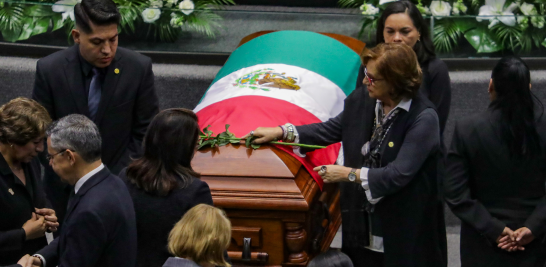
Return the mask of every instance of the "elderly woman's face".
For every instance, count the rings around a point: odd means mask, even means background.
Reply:
[[[363,83],[367,85],[367,89],[370,97],[375,99],[384,100],[389,97],[388,88],[388,84],[385,80],[378,72],[376,66],[376,60],[368,60],[365,70],[365,75]]]
[[[28,163],[29,162],[41,152],[44,151],[44,144],[45,136],[44,135],[32,140],[23,146],[15,145],[13,146],[14,150],[14,154],[13,155],[15,160],[22,162]]]
[[[383,30],[384,39],[385,43],[392,43],[401,42],[413,48],[413,47],[420,38],[420,33],[416,28],[408,14],[404,13],[396,13],[398,14],[393,14],[388,17],[385,22],[385,26]]]

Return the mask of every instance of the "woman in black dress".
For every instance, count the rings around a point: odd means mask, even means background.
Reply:
[[[462,220],[460,240],[461,261],[462,266],[538,266],[543,267],[546,261],[546,247],[544,243],[546,236],[546,119],[543,106],[532,93],[529,69],[523,61],[515,56],[502,58],[493,70],[489,86],[491,103],[485,112],[463,119],[457,122],[447,158],[447,175],[445,183],[446,201],[454,214]]]
[[[46,230],[56,231],[58,225],[55,213],[48,205],[40,178],[41,172],[40,165],[37,155],[44,150],[44,143],[45,131],[51,120],[45,108],[33,100],[25,98],[16,98],[0,107],[0,207],[1,214],[0,219],[0,265],[14,264],[26,254],[32,254],[47,245],[45,234]]]
[[[138,247],[137,266],[161,266],[171,256],[167,248],[169,232],[188,210],[200,203],[213,205],[210,189],[207,184],[199,179],[200,175],[191,168],[191,161],[195,151],[199,133],[199,129],[196,116],[192,111],[185,109],[168,109],[159,113],[149,125],[143,144],[143,156],[133,162],[125,169],[119,175],[126,183],[133,200],[136,214]]]

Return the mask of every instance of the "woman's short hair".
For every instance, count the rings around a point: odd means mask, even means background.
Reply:
[[[436,57],[433,43],[430,34],[429,29],[418,8],[412,3],[406,0],[402,0],[389,3],[378,20],[376,34],[376,44],[385,43],[383,34],[386,20],[390,15],[402,13],[406,13],[412,21],[415,27],[420,32],[420,40],[415,44],[413,48],[420,64],[425,64]]]
[[[408,98],[412,98],[416,96],[419,90],[422,80],[422,72],[415,53],[412,48],[402,43],[382,43],[372,48],[364,48],[361,54],[362,63],[365,65],[371,60],[375,60],[378,72],[386,82],[392,86],[389,94],[392,99]]]
[[[326,266],[331,267],[352,267],[354,266],[350,258],[345,254],[338,250],[334,249],[331,249],[326,252],[318,255],[309,263],[308,267],[322,267]]]
[[[127,177],[130,182],[147,192],[158,195],[166,195],[172,190],[178,187],[183,188],[192,183],[193,177],[200,177],[199,173],[195,172],[191,166],[191,161],[198,141],[199,133],[198,118],[191,110],[180,108],[166,109],[157,114],[148,127],[143,143],[143,156],[131,163],[127,169]]]
[[[179,222],[177,222],[169,234],[168,245],[169,252],[175,256],[183,258],[188,258],[199,264],[204,262],[212,264],[216,266],[231,266],[224,258],[224,252],[230,244],[231,240],[231,224],[224,211],[215,207],[205,204],[199,204],[188,211]]]
[[[45,132],[48,126],[52,121],[46,109],[34,100],[22,97],[18,97],[1,106],[0,109],[0,142],[6,144],[14,144],[22,146],[35,139],[45,134]]]

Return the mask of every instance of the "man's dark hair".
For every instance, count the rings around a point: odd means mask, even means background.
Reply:
[[[121,17],[116,5],[112,0],[83,0],[82,2],[77,4],[74,9],[75,20],[77,27],[86,33],[91,33],[92,31],[90,25],[90,21],[95,25],[102,25],[119,24]]]

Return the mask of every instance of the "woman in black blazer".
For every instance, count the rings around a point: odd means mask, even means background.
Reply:
[[[196,116],[192,111],[185,109],[169,109],[161,112],[151,122],[144,139],[143,150],[143,156],[133,162],[125,169],[119,175],[126,183],[134,202],[137,224],[137,237],[138,243],[137,266],[147,267],[152,266],[161,266],[170,256],[167,247],[169,233],[173,227],[189,209],[200,203],[213,205],[211,193],[207,184],[199,179],[199,174],[192,170],[191,163],[199,135],[199,129]]]
[[[361,54],[364,71],[366,90],[356,89],[345,101],[343,113],[325,122],[300,126],[288,125],[272,128],[258,128],[249,134],[259,138],[252,142],[259,143],[267,142],[274,139],[295,142],[297,137],[303,144],[328,145],[343,141],[344,166],[335,165],[319,166],[314,169],[323,179],[325,183],[339,183],[341,194],[340,202],[343,222],[342,237],[342,251],[349,256],[355,266],[378,267],[441,267],[447,265],[445,235],[445,228],[437,184],[437,164],[440,151],[440,130],[438,116],[431,102],[418,93],[422,75],[416,55],[409,45],[393,43],[383,43],[371,49],[365,48]]]
[[[460,249],[462,266],[544,266],[546,259],[546,251],[544,243],[546,228],[546,121],[542,104],[531,92],[530,76],[529,69],[523,61],[515,56],[502,58],[493,70],[489,88],[491,104],[485,112],[458,121],[447,158],[447,175],[445,183],[446,201],[454,213],[462,220]]]
[[[0,231],[0,265],[15,264],[24,254],[32,254],[47,245],[45,234],[46,230],[56,231],[58,225],[54,210],[49,209],[40,178],[40,164],[36,156],[44,150],[44,143],[45,131],[51,120],[45,108],[33,100],[25,98],[16,98],[0,107]]]

